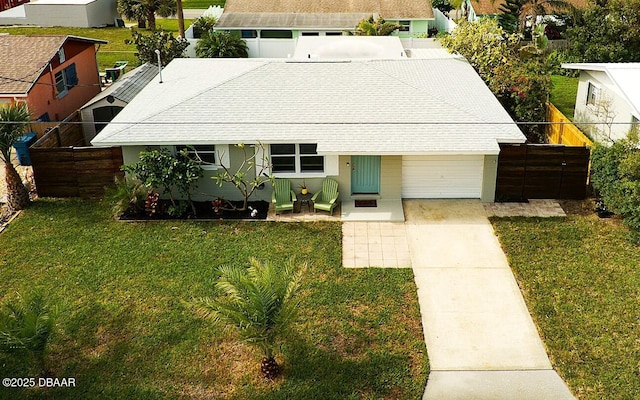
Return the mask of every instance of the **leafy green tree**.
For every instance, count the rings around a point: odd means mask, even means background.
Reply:
[[[34,358],[39,368],[41,376],[49,375],[47,365],[47,346],[56,328],[56,321],[59,311],[57,307],[51,306],[40,292],[34,292],[30,297],[24,298],[18,295],[18,301],[6,301],[0,310],[0,350],[6,353],[21,353],[25,352]]]
[[[162,66],[166,66],[169,62],[175,58],[180,58],[184,57],[184,53],[189,44],[187,40],[179,37],[177,38],[170,33],[161,31],[155,31],[150,34],[143,34],[136,31],[132,31],[132,37],[137,49],[137,56],[142,63],[150,63],[156,65],[158,64],[156,50],[160,50],[160,57]]]
[[[165,18],[171,16],[176,15],[177,9],[176,0],[118,0],[117,5],[118,12],[126,18],[133,21],[137,21],[139,26],[146,21],[149,29],[155,31],[156,29],[156,15],[158,15]]]
[[[357,24],[355,32],[355,36],[387,36],[391,35],[394,31],[401,28],[401,26],[397,24],[385,21],[380,15],[376,20],[372,14],[370,17],[362,20]]]
[[[640,157],[638,133],[637,127],[630,131],[627,139],[619,140],[609,146],[597,144],[592,152],[591,161],[591,178],[594,188],[599,192],[608,208],[617,213],[624,216],[624,223],[632,229],[629,235],[630,240],[636,244],[640,243]]]
[[[189,157],[186,148],[173,155],[167,148],[162,148],[158,150],[144,151],[140,153],[140,159],[138,163],[123,166],[123,170],[133,175],[148,187],[160,191],[163,195],[168,195],[172,205],[169,210],[169,214],[178,216],[184,212],[184,207],[177,203],[173,194],[173,190],[177,190],[182,196],[186,197],[195,215],[195,209],[191,197],[191,189],[197,186],[197,182],[203,175],[203,170],[199,162]]]
[[[301,289],[301,279],[304,268],[296,268],[292,259],[281,267],[251,258],[249,267],[238,266],[234,267],[222,266],[218,268],[219,277],[215,286],[217,297],[197,299],[191,303],[198,315],[217,324],[236,327],[239,331],[241,339],[251,345],[258,347],[263,353],[261,368],[263,376],[268,379],[273,379],[279,375],[280,369],[275,357],[278,344],[288,332],[297,316],[299,305],[298,295]]]
[[[536,122],[545,120],[546,101],[551,88],[551,81],[545,66],[538,57],[521,58],[519,52],[519,37],[515,34],[506,34],[496,19],[484,18],[472,23],[462,22],[451,35],[442,38],[441,42],[443,46],[464,56],[476,70],[504,107],[516,121],[527,122]],[[520,128],[530,141],[536,143],[543,142],[543,134],[539,125],[521,125]]]
[[[16,211],[24,209],[29,203],[29,190],[23,185],[22,180],[11,161],[12,147],[16,140],[21,137],[30,119],[30,113],[25,103],[17,103],[0,107],[0,159],[4,162],[5,168],[5,179],[7,187],[7,206],[10,211]]]
[[[492,81],[496,67],[505,64],[511,58],[515,56],[515,50],[519,47],[520,39],[516,34],[506,34],[495,19],[489,18],[483,18],[473,23],[467,22],[461,22],[450,35],[441,38],[441,44],[450,51],[455,52],[465,57],[487,83]]]
[[[567,36],[570,46],[568,52],[571,59],[577,62],[635,62],[640,61],[640,11],[640,0],[610,0],[590,3],[586,10],[582,13],[574,27],[568,29]]]
[[[231,33],[222,31],[208,30],[202,34],[200,39],[196,45],[196,55],[200,58],[248,58],[248,48],[245,40]]]

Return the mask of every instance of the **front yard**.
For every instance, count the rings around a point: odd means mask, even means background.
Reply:
[[[493,218],[492,222],[507,255],[533,317],[540,330],[554,366],[569,385],[573,393],[581,399],[637,399],[640,394],[640,250],[625,240],[626,229],[616,220],[600,220],[592,214],[581,216],[570,216],[565,219],[507,218]]]
[[[348,270],[341,268],[341,231],[339,223],[194,222],[120,223],[110,218],[108,206],[91,202],[40,200],[33,204],[0,235],[0,299],[40,288],[65,309],[59,320],[60,330],[51,343],[50,360],[54,377],[75,377],[78,387],[65,389],[1,389],[0,398],[167,399],[306,399],[319,398],[354,399],[416,399],[421,397],[429,370],[414,282],[411,270]],[[280,262],[290,257],[310,265],[305,276],[300,321],[295,327],[295,335],[282,347],[284,378],[268,384],[260,378],[260,354],[251,348],[234,340],[235,332],[219,329],[198,318],[184,302],[192,298],[211,295],[215,267],[224,264],[245,264],[249,256]],[[36,374],[23,359],[0,354],[1,377],[27,377]]]

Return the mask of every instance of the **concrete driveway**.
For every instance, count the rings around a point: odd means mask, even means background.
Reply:
[[[417,286],[425,339],[431,367],[431,373],[423,399],[574,399],[562,380],[553,370],[541,340],[500,245],[487,218],[482,204],[476,200],[409,200],[403,202],[406,220],[405,225],[411,260]]]

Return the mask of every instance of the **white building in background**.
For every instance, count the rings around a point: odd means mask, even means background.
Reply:
[[[640,115],[640,63],[572,63],[562,64],[563,68],[571,69],[580,71],[580,75],[575,108],[574,121],[583,131],[591,136],[594,140],[605,143],[624,138],[632,127],[639,125]]]
[[[97,27],[115,24],[116,19],[120,18],[116,6],[116,0],[32,0],[31,2],[0,12],[0,25],[30,25],[47,27],[52,26],[79,27]]]

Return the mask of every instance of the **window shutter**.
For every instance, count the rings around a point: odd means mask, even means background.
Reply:
[[[70,88],[75,86],[78,84],[78,80],[75,63],[73,63],[64,70],[65,72],[67,88]]]

